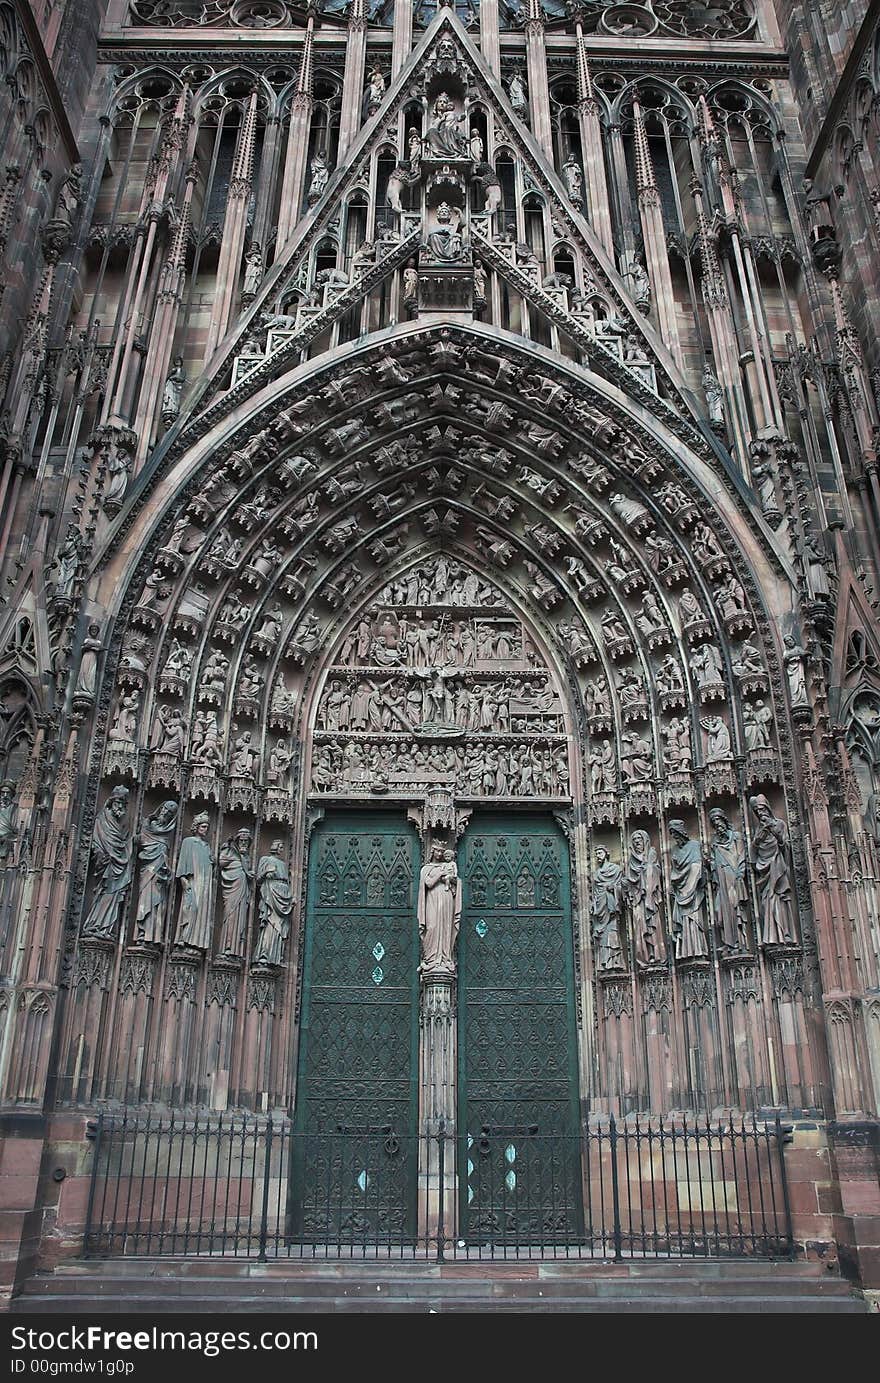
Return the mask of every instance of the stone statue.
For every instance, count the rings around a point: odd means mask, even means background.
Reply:
[[[179,416],[183,391],[186,383],[186,376],[182,356],[176,356],[174,363],[174,367],[165,381],[161,411],[163,422],[170,424]]]
[[[182,757],[185,748],[186,726],[181,709],[160,703],[157,707],[150,746],[151,750],[161,753],[171,754],[177,757]]]
[[[483,163],[485,149],[483,140],[479,130],[475,127],[471,127],[469,145],[471,158],[478,164]]]
[[[761,698],[754,703],[743,703],[743,730],[746,750],[759,750],[769,748],[771,743],[771,732],[773,720],[772,711]]]
[[[165,910],[172,875],[169,865],[169,848],[178,817],[178,804],[173,801],[165,801],[144,823],[138,857],[140,866],[139,892],[135,918],[135,940],[139,943],[161,945],[164,938]]]
[[[94,700],[97,684],[97,669],[98,659],[103,647],[100,635],[100,625],[92,621],[89,626],[87,635],[83,642],[79,668],[74,690],[74,696]]]
[[[362,102],[362,119],[365,120],[377,110],[383,99],[386,89],[386,82],[384,76],[378,67],[373,67],[370,71]]]
[[[801,550],[806,570],[808,588],[811,598],[823,599],[831,595],[827,569],[827,555],[821,548],[819,540],[810,533],[806,533],[801,544]]]
[[[0,867],[7,865],[13,856],[18,829],[17,820],[16,784],[7,778],[0,783]]]
[[[67,227],[71,230],[78,211],[84,200],[82,187],[83,167],[82,162],[76,162],[64,176],[60,185],[55,210],[55,219],[66,223]]]
[[[641,783],[650,780],[653,770],[651,741],[634,730],[620,734],[620,752],[621,768],[626,783]]]
[[[709,850],[715,920],[719,933],[720,944],[729,951],[748,951],[747,916],[748,893],[746,883],[746,857],[741,833],[734,829],[724,811],[713,807],[708,816],[714,833]]]
[[[248,251],[245,257],[245,269],[242,290],[242,299],[253,299],[256,295],[263,275],[263,259],[260,244],[254,243]]]
[[[435,100],[432,113],[433,119],[428,128],[425,138],[427,146],[431,153],[442,158],[459,158],[466,157],[470,154],[469,139],[463,128],[463,117],[457,114],[454,103],[448,93],[440,92]]]
[[[257,883],[259,892],[258,915],[259,928],[253,960],[255,964],[276,966],[282,964],[285,941],[288,935],[293,904],[288,868],[283,858],[284,842],[278,839],[271,844],[270,853],[259,858],[257,872]]]
[[[423,150],[421,134],[414,126],[409,132],[407,138],[407,150],[410,174],[415,178],[419,177]]]
[[[269,755],[267,770],[267,779],[269,784],[282,790],[289,790],[290,785],[291,767],[295,756],[284,738],[278,738]]]
[[[450,262],[461,258],[463,246],[461,232],[461,216],[458,208],[454,208],[444,201],[438,207],[436,213],[437,228],[428,234],[427,240],[428,248],[438,260]]]
[[[405,304],[410,305],[417,303],[418,297],[419,275],[415,259],[409,259],[403,272],[403,300]]]
[[[675,818],[668,823],[672,845],[670,882],[673,901],[672,926],[676,958],[683,960],[708,956],[708,944],[702,913],[705,889],[700,841],[690,839],[684,822]]]
[[[706,765],[729,759],[731,755],[731,738],[729,729],[721,716],[713,715],[701,719],[701,726],[706,732],[705,759]]]
[[[307,202],[310,207],[318,201],[323,194],[329,180],[330,170],[325,156],[319,151],[313,156],[310,166],[311,176],[307,194]]]
[[[218,769],[222,766],[221,737],[216,711],[197,711],[193,727],[191,755],[191,762],[207,769]]]
[[[105,459],[107,483],[102,499],[102,506],[111,516],[118,512],[122,505],[128,485],[131,462],[131,451],[117,434],[109,434],[105,446]]]
[[[700,688],[715,686],[723,682],[723,668],[720,650],[713,644],[704,643],[691,651],[691,666],[696,676],[697,683]]]
[[[689,723],[684,717],[674,717],[662,732],[667,742],[663,755],[665,768],[673,772],[684,772],[690,770],[692,763],[692,755]]]
[[[139,690],[135,689],[131,692],[120,697],[109,732],[109,740],[130,745],[136,742],[137,726],[141,699]]]
[[[622,867],[611,860],[607,850],[599,846],[595,853],[596,866],[591,880],[591,913],[593,934],[597,944],[596,959],[597,970],[611,970],[622,969],[624,965],[620,934],[620,916],[622,893]]]
[[[732,661],[733,672],[739,679],[757,675],[764,676],[764,668],[760,652],[751,640],[745,639],[740,645]]]
[[[452,851],[436,843],[432,848],[430,861],[420,871],[417,912],[422,957],[419,969],[424,976],[452,976],[455,970],[454,952],[459,929],[461,909],[461,883]]]
[[[583,175],[578,161],[572,152],[563,165],[563,175],[567,191],[572,202],[577,208],[583,204]]]
[[[779,512],[776,496],[775,479],[773,470],[769,462],[765,464],[760,463],[752,465],[752,477],[758,496],[762,512],[767,517],[774,518]]]
[[[514,72],[508,83],[508,93],[511,105],[516,115],[523,121],[528,122],[529,110],[526,90],[522,75],[518,72]]]
[[[122,903],[132,877],[132,859],[133,847],[127,813],[129,789],[118,785],[112,790],[106,803],[97,816],[92,840],[92,859],[96,867],[96,879],[91,908],[82,925],[81,936],[88,939],[115,940],[118,932]]]
[[[624,879],[624,890],[629,906],[632,924],[636,961],[638,965],[647,966],[664,963],[666,958],[666,945],[661,916],[662,880],[657,852],[645,830],[634,830],[631,837]]]
[[[630,261],[626,274],[630,282],[632,295],[635,306],[643,313],[647,313],[650,307],[651,295],[651,283],[646,269],[639,259],[633,257]]]
[[[616,764],[613,747],[610,741],[606,739],[591,753],[589,761],[590,768],[591,790],[594,793],[617,791],[617,775]]]
[[[256,772],[260,756],[259,751],[253,747],[251,741],[252,737],[250,731],[246,731],[236,740],[230,759],[230,771],[233,776],[252,777]]]
[[[275,601],[270,609],[263,613],[262,622],[255,632],[255,636],[274,645],[279,639],[283,625],[283,612],[279,602]]]
[[[218,859],[220,874],[222,901],[222,922],[217,951],[218,957],[235,958],[243,955],[246,942],[248,916],[253,878],[253,871],[250,860],[252,836],[248,829],[240,828],[221,848]]]
[[[57,600],[67,600],[72,598],[74,585],[81,569],[83,558],[84,539],[76,525],[71,523],[68,527],[66,538],[55,560],[56,575],[53,593],[53,598]]]
[[[798,644],[793,636],[787,635],[784,639],[785,649],[783,660],[788,679],[792,706],[810,705],[807,692],[805,666],[806,650]]]
[[[710,426],[720,429],[724,427],[725,418],[723,390],[717,378],[707,363],[704,368],[702,378],[702,385],[707,405],[707,409]]]
[[[207,840],[210,822],[208,814],[203,812],[193,818],[190,835],[184,838],[181,844],[175,877],[181,882],[182,890],[175,937],[175,945],[203,952],[210,950],[213,930],[212,889],[214,860]]]
[[[483,265],[479,260],[475,258],[473,268],[474,300],[475,305],[479,307],[486,303],[487,285],[487,276],[486,271]]]
[[[873,791],[869,796],[863,822],[864,828],[866,833],[876,846],[880,847],[880,791]],[[2,824],[0,824],[0,850],[2,850]],[[2,822],[2,806],[0,806],[0,822]],[[0,788],[0,800],[2,800],[2,788]],[[5,783],[3,787],[9,786]]]
[[[788,833],[784,822],[775,816],[766,796],[759,794],[748,799],[756,824],[753,830],[751,856],[759,902],[761,941],[764,946],[797,942],[797,930],[791,893]]]

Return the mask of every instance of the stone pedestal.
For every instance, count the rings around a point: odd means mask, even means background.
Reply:
[[[454,1238],[456,1213],[455,1186],[456,1041],[455,975],[424,973],[421,982],[419,1077],[420,1085],[420,1128],[422,1135],[419,1159],[419,1222],[431,1237]]]

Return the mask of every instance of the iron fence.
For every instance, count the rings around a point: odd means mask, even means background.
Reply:
[[[471,1136],[447,1132],[405,1137],[389,1125],[338,1129],[320,1134],[294,1132],[289,1120],[249,1115],[130,1112],[100,1114],[91,1126],[93,1156],[83,1249],[85,1257],[223,1256],[262,1261],[273,1259],[600,1259],[720,1257],[782,1258],[794,1253],[784,1156],[787,1131],[779,1120],[686,1121],[650,1120],[593,1122],[574,1136],[485,1126]]]

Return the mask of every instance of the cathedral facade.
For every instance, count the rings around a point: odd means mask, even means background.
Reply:
[[[880,5],[612,0],[305,0],[2,0],[4,158],[0,191],[0,551],[0,1115],[5,1135],[3,1292],[89,1246],[112,1255],[106,1179],[140,1208],[132,1239],[159,1226],[175,1254],[191,1251],[167,1200],[196,1182],[216,1199],[231,1129],[289,1142],[289,1167],[272,1181],[275,1246],[359,1234],[365,1242],[474,1242],[589,1242],[595,1214],[582,1138],[673,1138],[690,1123],[710,1131],[679,1207],[731,1185],[723,1154],[737,1127],[772,1143],[782,1162],[746,1178],[756,1196],[786,1195],[786,1250],[880,1286],[880,481],[880,115]],[[265,1179],[238,1171],[237,1215],[269,1195]],[[657,1211],[661,1193],[643,1166],[627,1179]],[[190,1179],[174,1159],[179,1128],[192,1132]]]

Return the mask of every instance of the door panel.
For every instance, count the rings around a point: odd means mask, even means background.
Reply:
[[[484,1240],[515,1239],[519,1242],[578,1236],[582,1222],[579,1185],[577,1067],[568,845],[557,826],[547,818],[477,818],[464,840],[459,867],[463,882],[463,908],[459,949],[459,1101],[461,1226],[465,1238]]]
[[[416,919],[416,886],[419,869],[418,840],[412,828],[396,817],[379,813],[364,817],[336,814],[316,828],[310,850],[293,1171],[293,1234],[307,1238],[364,1237],[374,1240],[405,1238],[414,1232],[417,1173],[418,1024],[418,939]]]

